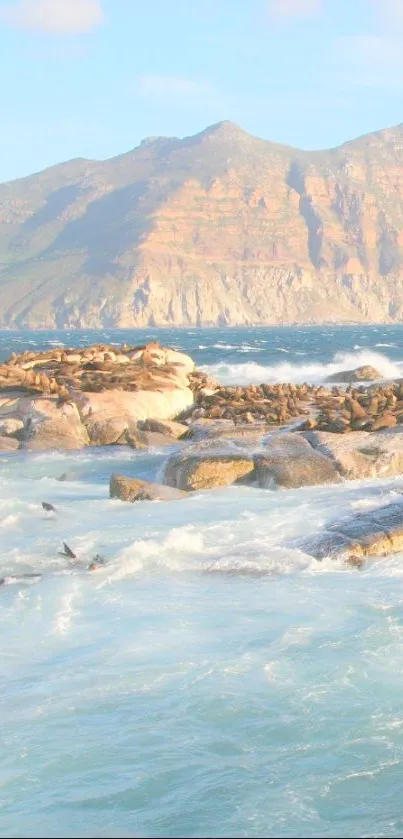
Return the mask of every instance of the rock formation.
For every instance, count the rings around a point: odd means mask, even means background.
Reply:
[[[306,152],[256,138],[225,121],[187,139],[155,138],[120,156],[103,162],[78,159],[0,186],[1,289],[0,327],[93,327],[163,325],[211,325],[334,321],[401,322],[403,315],[403,125],[371,134],[328,151]]]

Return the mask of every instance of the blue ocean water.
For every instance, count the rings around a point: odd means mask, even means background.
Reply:
[[[245,487],[199,492],[182,503],[122,503],[108,498],[108,482],[112,470],[156,480],[168,451],[160,448],[148,453],[113,447],[64,454],[59,452],[0,455],[0,576],[40,570],[44,576],[36,583],[7,585],[0,588],[2,760],[0,766],[0,836],[5,837],[403,837],[403,690],[403,555],[372,561],[361,573],[335,562],[316,563],[295,547],[295,539],[313,532],[329,519],[401,498],[403,479],[351,482],[339,486],[276,492]],[[403,327],[328,327],[258,329],[0,333],[0,357],[26,349],[127,340],[136,344],[155,337],[189,352],[201,366],[224,382],[321,380],[333,370],[370,362],[388,377],[403,371]],[[75,549],[84,567],[69,569],[58,551],[64,539]],[[87,561],[98,551],[109,561],[96,575],[84,572]],[[42,499],[57,505],[57,517],[41,510]]]

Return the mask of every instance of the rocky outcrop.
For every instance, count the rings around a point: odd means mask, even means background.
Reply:
[[[186,497],[186,493],[174,488],[142,480],[121,475],[113,474],[110,480],[110,497],[119,499],[123,501],[133,502],[146,500],[157,501],[168,501],[180,499]]]
[[[19,440],[22,447],[30,449],[57,448],[79,448],[86,445],[128,444],[138,448],[160,443],[169,436],[168,442],[174,440],[179,426],[165,427],[165,431],[139,430],[139,423],[153,417],[154,423],[167,422],[193,406],[194,398],[191,382],[194,365],[192,359],[181,353],[161,347],[155,343],[142,347],[121,347],[96,346],[78,350],[54,350],[41,353],[26,352],[19,356],[13,355],[8,362],[0,364],[0,431]]]
[[[354,565],[360,566],[366,557],[383,557],[399,552],[403,550],[403,503],[393,503],[364,513],[355,515],[329,524],[312,537],[299,542],[299,547],[305,552],[320,560],[327,558],[343,558]]]
[[[362,322],[401,322],[403,315],[403,189],[400,174],[403,163],[403,125],[365,136],[328,151],[303,151],[252,137],[235,125],[223,121],[190,138],[156,138],[116,158],[103,162],[78,159],[0,186],[0,234],[2,246],[0,325],[6,327],[126,327],[154,325],[211,325],[337,321]]]
[[[307,440],[295,434],[283,434],[276,437],[265,445],[264,452],[257,454],[254,458],[256,478],[260,487],[265,488],[296,488],[321,484],[339,483],[341,479],[334,462],[326,455],[312,448]]]

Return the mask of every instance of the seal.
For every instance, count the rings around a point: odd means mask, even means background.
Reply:
[[[66,542],[63,542],[63,551],[59,551],[59,555],[65,556],[71,559],[76,559],[77,557],[76,555],[67,544]]]

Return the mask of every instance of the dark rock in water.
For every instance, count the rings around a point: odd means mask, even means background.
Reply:
[[[276,437],[266,445],[264,453],[255,455],[254,459],[259,486],[266,488],[280,487],[287,488],[295,488],[323,484],[338,483],[342,480],[333,462],[328,457],[312,448],[304,438],[296,434],[284,434]]]
[[[113,474],[110,480],[110,497],[131,502],[146,500],[156,501],[154,500],[169,501],[185,497],[186,493],[168,486],[152,483],[142,480],[121,475]]]

